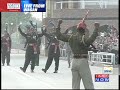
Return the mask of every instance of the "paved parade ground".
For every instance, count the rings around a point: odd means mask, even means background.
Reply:
[[[42,72],[42,70],[41,69],[45,67],[45,62],[46,64],[47,57],[41,56],[40,57],[39,66],[36,66],[34,71],[36,72],[32,73],[30,71],[30,64],[25,74],[18,68],[24,65],[24,54],[11,54],[11,61],[10,65],[12,66],[1,66],[2,68],[2,89],[71,89],[72,87],[72,77],[71,70],[72,69],[68,68],[68,64],[66,60],[60,60],[59,70],[58,73],[54,73],[53,74],[55,65],[54,64],[54,60],[51,66],[47,72],[47,73]],[[103,67],[94,66],[90,66],[91,72],[92,72],[92,76],[95,88],[96,89],[118,89],[118,68],[114,68],[114,74],[111,74],[109,77],[109,82],[95,82],[95,74],[102,74]],[[81,89],[84,89],[83,83],[81,83]]]

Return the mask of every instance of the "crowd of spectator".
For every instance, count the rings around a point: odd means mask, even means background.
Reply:
[[[109,26],[108,30],[104,31],[105,32],[100,32],[98,37],[96,39],[94,43],[93,42],[93,46],[99,51],[97,52],[103,52],[114,53],[116,57],[115,59],[117,64],[118,62],[118,41],[119,37],[118,30],[112,26]],[[66,46],[66,45],[64,42],[62,46],[64,46],[60,49],[67,49]]]
[[[105,31],[107,32],[101,32],[99,36],[98,36],[93,44],[95,47],[99,52],[103,52],[114,53],[116,58],[115,59],[117,64],[118,60],[118,45],[119,47],[118,43],[119,39],[118,41],[119,37],[118,30],[112,26],[110,26],[108,30]]]

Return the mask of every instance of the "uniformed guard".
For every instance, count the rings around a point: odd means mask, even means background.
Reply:
[[[54,58],[55,61],[55,69],[54,73],[58,73],[59,61],[60,54],[59,41],[56,36],[55,33],[55,32],[51,34],[49,34],[44,31],[43,30],[43,34],[49,39],[50,43],[49,42],[50,46],[49,44],[48,58],[45,66],[45,69],[42,69],[43,72],[44,70],[45,74],[51,65]]]
[[[38,53],[36,55],[35,65],[38,66],[39,66],[39,61],[40,49],[41,41],[41,37],[37,38],[37,47]],[[36,31],[37,32],[37,22],[35,26],[32,21],[29,21],[31,25]],[[38,34],[39,33],[37,33],[37,34]]]
[[[94,23],[95,29],[93,33],[90,38],[86,38],[85,35],[86,24],[85,24],[84,20],[78,24],[77,29],[77,33],[73,35],[74,34],[70,35],[66,35],[61,33],[60,30],[60,25],[62,22],[62,20],[59,20],[59,26],[56,30],[56,34],[58,39],[64,41],[64,42],[68,42],[74,55],[73,55],[72,70],[71,68],[72,74],[72,88],[75,89],[80,89],[80,83],[81,79],[82,79],[85,89],[89,89],[93,90],[94,88],[93,82],[92,79],[91,73],[88,62],[88,52],[90,44],[92,44],[98,35],[98,33],[99,23],[95,23],[95,25]]]
[[[65,43],[66,53],[67,54],[68,68],[70,68],[71,67],[71,55],[72,55],[72,52],[68,42]],[[71,30],[71,29],[69,30],[69,28],[64,32],[64,34],[71,35],[73,33]],[[74,28],[75,26],[73,28]],[[71,28],[71,27],[70,27]]]
[[[66,51],[67,55],[68,67],[69,69],[71,66],[71,57],[72,53],[71,49],[68,42],[67,44],[66,42]]]
[[[6,61],[8,67],[9,65],[10,67],[10,59],[11,45],[11,38],[8,32],[6,31],[4,31],[4,36],[1,37],[1,49],[2,59],[2,63],[4,67],[5,61],[5,57],[7,59],[7,63]]]
[[[29,33],[26,34],[22,32],[21,28],[20,27],[19,25],[18,30],[22,36],[24,36],[26,38],[27,46],[26,44],[26,49],[25,60],[24,67],[20,67],[20,69],[24,72],[26,72],[26,70],[28,66],[30,63],[31,60],[31,72],[34,72],[35,65],[35,61],[37,53],[39,52],[37,46],[37,40],[38,38],[43,36],[43,34],[37,34],[36,30],[34,30],[34,28],[30,26],[29,25],[27,29],[29,29]]]

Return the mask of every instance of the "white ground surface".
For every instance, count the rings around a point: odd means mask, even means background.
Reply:
[[[63,60],[60,60],[59,71],[58,73],[53,73],[54,69],[54,60],[53,62],[47,73],[42,72],[41,69],[44,68],[47,58],[42,56],[40,58],[40,66],[36,66],[35,69],[35,73],[31,73],[30,70],[30,65],[27,69],[26,73],[23,73],[19,68],[19,67],[24,65],[24,54],[11,54],[11,61],[10,65],[12,66],[1,66],[2,76],[2,89],[71,89],[72,87],[72,79],[71,70],[72,69],[68,68],[68,64],[67,61]],[[104,68],[95,66],[90,66],[90,67],[92,74],[94,85],[96,90],[97,89],[118,89],[118,77],[117,72],[118,74],[118,68],[115,68],[114,71],[115,73],[111,75],[110,76],[110,81],[108,82],[95,82],[95,78],[94,80],[95,74],[102,74],[102,69]],[[83,83],[81,81],[81,89],[84,89]]]

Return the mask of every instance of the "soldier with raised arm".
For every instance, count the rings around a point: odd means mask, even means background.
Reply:
[[[4,31],[4,36],[1,37],[1,52],[2,56],[1,54],[2,58],[2,63],[4,67],[5,62],[5,58],[6,60],[7,66],[10,66],[10,60],[11,46],[11,38],[8,32],[6,31]]]
[[[53,33],[49,34],[42,30],[43,34],[48,38],[50,43],[49,44],[48,57],[46,64],[44,69],[42,69],[43,72],[44,70],[45,74],[51,65],[54,58],[55,61],[55,69],[54,73],[58,73],[59,64],[60,50],[59,45],[59,41],[56,36],[55,34],[55,30]]]
[[[33,29],[35,28],[28,26],[30,27],[26,29],[29,29],[29,32],[27,34],[22,31],[20,27],[19,25],[18,30],[23,37],[25,37],[27,43],[25,44],[27,44],[26,47],[25,60],[24,67],[20,67],[20,69],[24,72],[26,72],[26,70],[29,64],[30,64],[30,60],[32,64],[31,65],[31,72],[34,72],[35,64],[36,57],[39,52],[39,50],[37,44],[37,40],[38,38],[43,36],[43,34],[37,34],[37,32]]]
[[[81,79],[82,79],[85,89],[94,89],[94,87],[92,79],[91,73],[88,62],[88,52],[90,44],[92,44],[95,40],[98,35],[98,33],[99,23],[95,23],[95,25],[94,23],[95,29],[93,33],[90,38],[86,38],[85,35],[85,33],[86,25],[84,21],[80,22],[77,27],[77,33],[73,35],[69,35],[63,34],[60,32],[60,25],[62,22],[62,20],[59,20],[59,24],[57,29],[56,30],[56,35],[58,39],[64,41],[64,42],[68,42],[70,46],[73,53],[73,58],[71,72],[72,70],[72,88],[75,89],[80,89],[80,83]]]

